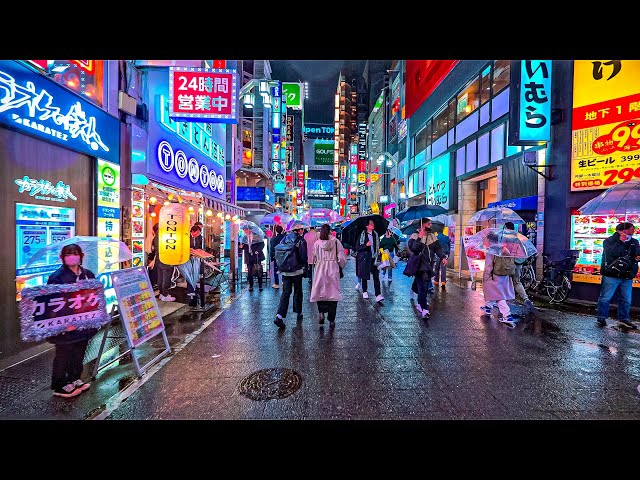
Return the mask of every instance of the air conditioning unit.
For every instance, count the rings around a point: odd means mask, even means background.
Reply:
[[[137,111],[137,102],[135,98],[125,93],[126,92],[119,91],[118,102],[118,108],[123,111],[131,115],[136,115]]]

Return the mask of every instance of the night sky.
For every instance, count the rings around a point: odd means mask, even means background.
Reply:
[[[322,123],[333,124],[334,108],[334,96],[337,90],[339,73],[348,71],[362,74],[367,60],[270,60],[272,71],[272,78],[283,81],[309,83],[309,96],[304,105],[304,121],[310,123]],[[381,61],[375,61],[377,65]]]

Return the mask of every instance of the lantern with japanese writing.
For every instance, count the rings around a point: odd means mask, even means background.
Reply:
[[[172,203],[161,207],[159,214],[159,220],[158,231],[159,239],[158,244],[160,261],[168,265],[181,265],[188,261],[190,256],[190,251],[189,232],[190,228],[188,211],[181,203]]]

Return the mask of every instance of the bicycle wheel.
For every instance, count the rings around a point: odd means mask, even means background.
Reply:
[[[535,279],[535,274],[532,267],[528,265],[523,271],[520,280],[525,290],[529,290],[533,288],[536,282]]]
[[[566,275],[562,275],[560,282],[560,284],[547,285],[547,293],[550,298],[552,303],[562,303],[567,298],[570,288],[570,283]]]

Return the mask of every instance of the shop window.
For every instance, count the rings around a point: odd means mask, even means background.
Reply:
[[[427,145],[427,141],[429,129],[427,124],[415,137],[415,149],[414,153],[417,154],[421,152],[425,149]]]
[[[489,203],[497,201],[497,176],[481,180],[477,184],[477,209],[488,208]]]
[[[478,168],[485,166],[489,164],[489,133],[482,135],[478,140]]]
[[[466,151],[466,147],[463,147],[456,151],[455,155],[456,161],[456,176],[464,175],[465,171]]]
[[[483,105],[488,102],[491,97],[491,80],[490,75],[491,71],[491,67],[489,64],[481,74],[480,81],[480,104]]]
[[[466,172],[471,172],[477,168],[476,164],[477,156],[477,141],[475,140],[467,144],[466,149]]]
[[[426,152],[423,151],[417,155],[416,154],[414,168],[418,168],[426,163]]]
[[[494,66],[492,88],[492,94],[494,97],[500,92],[506,88],[510,83],[510,68],[511,60],[494,60]]]
[[[491,131],[491,162],[495,162],[500,160],[504,158],[505,132],[505,124],[503,123]]]
[[[461,121],[465,118],[472,112],[478,108],[480,103],[480,88],[479,77],[476,77],[463,88],[462,92],[458,94],[456,111],[457,115],[457,122]]]
[[[431,139],[431,144],[437,140],[446,134],[449,129],[448,120],[448,112],[447,105],[440,111],[440,112],[436,114],[433,120],[432,132]]]

